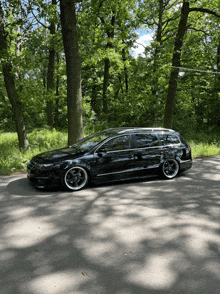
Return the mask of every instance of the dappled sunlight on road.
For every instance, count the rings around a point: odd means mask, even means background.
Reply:
[[[35,245],[42,242],[49,237],[57,234],[60,230],[53,225],[48,218],[43,217],[33,218],[30,217],[24,220],[18,221],[15,223],[9,223],[4,226],[4,230],[1,231],[4,237],[4,242],[7,247],[22,248],[29,247]]]
[[[142,285],[144,287],[152,289],[159,290],[168,289],[172,287],[172,286],[178,278],[179,271],[183,271],[189,266],[185,264],[184,256],[179,252],[171,251],[164,252],[166,253],[151,254],[142,262],[141,266],[133,265],[130,266],[129,271],[127,278],[128,281],[138,285]],[[175,270],[172,268],[175,263]]]
[[[21,287],[22,293],[27,293],[44,294],[42,293],[51,294],[59,294],[63,293],[68,294],[80,294],[85,293],[81,285],[91,284],[93,293],[102,293],[103,288],[98,285],[97,277],[94,273],[90,272],[83,272],[83,268],[79,269],[70,271],[58,271],[55,273],[47,274],[38,277],[32,280],[32,281]],[[81,286],[82,290],[78,290]]]
[[[95,206],[84,219],[84,225],[91,226],[88,234],[78,239],[75,244],[92,263],[114,268],[119,271],[121,268],[127,282],[142,286],[151,289],[168,289],[176,286],[179,279],[186,276],[186,283],[192,268],[196,267],[197,274],[203,276],[205,271],[210,274],[214,271],[219,284],[220,278],[219,272],[220,262],[215,261],[220,258],[220,223],[215,221],[211,221],[209,217],[202,214],[194,209],[200,205],[186,205],[184,211],[179,213],[179,209],[172,207],[171,211],[155,207],[148,207],[148,199],[142,199],[140,206],[137,200],[124,201],[124,196],[118,196],[117,205],[114,198],[102,198],[97,201]],[[198,287],[198,293],[202,293],[203,289]],[[105,215],[106,211],[111,211],[110,215]],[[149,206],[153,206],[151,198]],[[161,201],[158,197],[157,204]],[[212,268],[213,261],[215,263]],[[192,208],[192,215],[190,212]],[[207,268],[207,261],[209,265]]]
[[[97,186],[73,193],[58,190],[54,191],[42,191],[36,190],[29,186],[23,176],[13,181],[5,180],[1,188],[1,207],[0,262],[2,266],[0,293],[7,294],[144,294],[169,294],[173,293],[190,294],[219,294],[220,284],[220,173],[219,175],[220,157],[214,165],[210,159],[195,161],[195,169],[170,181],[163,181],[158,179],[113,185]]]

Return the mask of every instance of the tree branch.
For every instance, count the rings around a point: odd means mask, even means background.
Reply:
[[[37,18],[33,12],[32,10],[32,15],[34,16],[35,20],[45,28],[49,29],[49,27],[44,24]]]
[[[195,11],[207,13],[215,16],[219,18],[220,18],[220,14],[216,13],[216,12],[209,9],[203,8],[190,8],[190,12]]]
[[[188,30],[189,29],[199,32],[202,32],[204,35],[209,36],[209,34],[205,33],[207,32],[201,29],[197,29],[191,26],[193,25],[189,24],[188,26]]]

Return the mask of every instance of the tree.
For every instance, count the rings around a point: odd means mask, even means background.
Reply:
[[[183,38],[187,29],[187,21],[190,10],[189,7],[189,2],[184,0],[183,0],[183,4],[181,10],[181,15],[177,33],[175,39],[174,47],[174,51],[172,61],[172,66],[173,68],[171,72],[168,91],[164,117],[164,127],[169,128],[173,127],[172,126],[174,111],[175,103],[175,99],[177,87],[177,81],[179,73],[180,62],[181,58],[181,51],[183,43]]]
[[[49,21],[50,23],[49,29],[51,37],[50,43],[49,46],[49,57],[47,75],[47,121],[49,126],[53,126],[54,122],[53,113],[53,101],[51,97],[52,95],[51,95],[54,89],[54,76],[55,56],[56,55],[55,48],[55,39],[54,37],[56,28],[55,24],[54,17],[52,16]],[[56,0],[52,0],[52,7],[53,5],[56,9]]]
[[[151,84],[152,94],[154,96],[158,95],[160,87],[159,78],[161,75],[161,68],[158,67],[158,64],[160,64],[163,57],[164,49],[168,52],[169,44],[165,42],[174,36],[168,28],[169,23],[173,22],[177,19],[178,15],[172,11],[177,4],[176,1],[164,0],[159,0],[153,1],[143,0],[145,1],[140,1],[139,5],[138,14],[139,22],[146,26],[155,32],[154,40],[149,47],[144,49],[149,53],[150,52],[149,62],[153,65],[151,70],[152,74],[152,80]]]
[[[56,27],[58,26],[58,22],[57,1],[55,0],[51,0],[51,3],[45,3],[40,0],[30,0],[32,14],[38,25],[42,26],[43,30],[45,34],[45,39],[46,39],[43,52],[45,53],[45,59],[48,60],[47,64],[48,65],[44,64],[43,69],[43,84],[45,89],[46,97],[46,107],[47,123],[50,127],[54,125],[54,103],[53,99],[55,92],[55,79],[54,75],[55,71],[55,63],[56,51],[58,47],[56,43],[57,39],[57,32]],[[36,15],[35,11],[38,11],[38,14]],[[44,21],[41,20],[44,19]]]
[[[127,55],[129,46],[131,48],[134,35],[134,22],[132,23],[134,16],[130,13],[135,6],[135,0],[123,1],[98,0],[100,1],[84,1],[81,6],[79,17],[80,41],[80,46],[82,54],[82,59],[83,65],[82,69],[83,73],[83,89],[86,83],[91,85],[92,89],[87,88],[92,94],[91,102],[93,109],[99,110],[99,113],[103,112],[106,118],[111,111],[111,102],[113,81],[116,81],[115,77],[122,78],[121,81],[126,92],[128,88],[128,65],[129,63]],[[89,82],[84,80],[85,76],[87,81],[89,78]],[[88,95],[88,91],[86,91],[87,97]]]
[[[76,6],[77,0],[60,0],[61,17],[61,21],[63,41],[64,48],[66,60],[67,87],[67,96],[68,118],[68,144],[71,145],[73,144],[83,137],[82,105],[81,84],[81,59],[79,50],[77,28]]]
[[[188,17],[190,12],[201,12],[210,14],[218,17],[219,19],[220,15],[219,14],[212,10],[201,7],[196,7],[190,8],[190,2],[187,0],[183,0],[183,4],[181,10],[181,15],[177,32],[175,38],[173,56],[172,61],[172,65],[173,69],[172,69],[170,77],[166,103],[164,118],[164,127],[171,128],[172,126],[173,119],[174,115],[175,101],[177,88],[177,84],[179,73],[179,68],[181,64],[181,54],[183,43],[183,39],[187,30],[187,23]]]
[[[219,71],[219,23],[217,22],[218,0],[214,0],[210,3],[205,0],[123,0],[82,0],[82,2],[66,0],[60,1],[63,39],[59,29],[58,10],[54,0],[31,0],[27,2],[21,1],[18,12],[14,18],[13,14],[17,1],[8,0],[3,8],[7,46],[7,51],[1,51],[2,62],[8,60],[12,67],[11,71],[24,118],[29,127],[42,127],[47,124],[57,127],[68,127],[70,145],[82,137],[82,115],[86,126],[94,131],[107,127],[135,125],[140,126],[159,126],[163,124],[164,110],[167,106],[165,117],[171,119],[174,128],[181,129],[183,122],[194,127],[198,125],[210,126],[219,124],[219,77],[214,74],[203,74],[179,69],[179,67],[203,69],[210,71]],[[134,58],[131,54],[130,50],[137,38],[136,29],[142,26],[155,32],[153,40],[145,49],[145,57]],[[4,86],[0,88],[1,116],[1,127],[12,122],[13,111]],[[181,21],[183,17],[182,10],[189,6],[186,14],[187,18],[183,27]],[[24,9],[31,14],[22,20],[21,13]],[[0,77],[0,84],[4,82],[3,73]],[[168,106],[168,96],[173,106]],[[17,52],[18,42],[21,49]],[[82,76],[82,95],[81,92],[81,74]],[[171,70],[170,65],[175,66]]]
[[[4,22],[5,24],[4,17],[4,11],[2,7],[2,1],[0,1],[0,46],[1,62],[5,85],[10,103],[11,103],[14,116],[15,123],[18,137],[19,145],[20,150],[28,148],[29,144],[27,139],[25,127],[23,117],[22,107],[22,103],[18,95],[15,84],[15,76],[14,76],[12,63],[10,60],[9,51],[8,53],[7,33],[5,29]]]

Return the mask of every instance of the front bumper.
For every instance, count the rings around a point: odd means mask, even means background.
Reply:
[[[32,174],[29,170],[27,176],[28,180],[31,184],[32,185],[37,188],[46,188],[55,187],[60,185],[60,181],[59,177],[53,174],[47,175],[40,175]]]

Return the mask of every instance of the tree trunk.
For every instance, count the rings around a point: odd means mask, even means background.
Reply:
[[[157,44],[158,42],[162,47],[162,31],[163,21],[162,23],[163,17],[163,12],[164,12],[163,8],[164,0],[159,0],[159,5],[158,16],[159,14],[157,27],[156,34],[156,38]],[[156,66],[158,58],[159,51],[158,46],[158,43],[154,52],[153,57],[153,61],[154,65],[153,70],[153,81],[151,89],[153,95],[156,96],[158,89],[158,80],[157,76],[155,79]]]
[[[220,38],[219,41],[217,49],[217,70],[220,74]],[[218,80],[216,88],[217,90],[218,99],[219,101],[220,86],[220,75],[218,75],[217,80]],[[216,122],[214,123],[218,123],[217,124],[220,128],[220,115],[219,111],[217,112],[218,114],[216,118]],[[219,104],[220,102],[218,103]]]
[[[67,84],[67,96],[68,118],[68,144],[71,145],[75,143],[83,137],[82,105],[81,84],[81,59],[78,46],[77,24],[76,13],[75,5],[76,1],[70,0],[60,0],[61,16],[61,21],[63,40],[66,62]]]
[[[0,1],[0,52],[1,52],[3,56],[1,61],[4,78],[5,85],[7,92],[8,97],[10,102],[12,106],[16,128],[19,144],[19,150],[24,149],[29,147],[29,144],[26,136],[26,132],[24,123],[23,119],[22,106],[21,102],[19,99],[17,91],[15,85],[14,76],[12,72],[12,65],[10,61],[6,60],[7,50],[7,43],[6,34],[4,28],[4,14]]]
[[[50,29],[50,34],[52,37],[51,41],[49,45],[50,46],[49,51],[49,58],[47,76],[47,123],[49,126],[53,126],[54,122],[53,111],[53,99],[51,99],[51,94],[53,93],[54,87],[54,73],[55,55],[54,42],[53,37],[55,34],[55,24],[53,20],[52,20],[50,24],[49,31]],[[52,5],[56,5],[56,0],[52,0]]]
[[[58,74],[56,81],[56,98],[54,110],[54,125],[56,126],[60,126],[60,122],[59,107],[60,102],[59,95],[60,80],[60,76]],[[60,60],[58,51],[57,53],[56,51],[56,61],[58,65],[60,61]]]
[[[54,67],[55,51],[51,49],[49,55],[48,69],[47,80],[47,124],[52,127],[54,123],[53,110],[53,101],[51,98],[51,94],[53,97],[54,81]]]
[[[127,66],[125,64],[127,63],[125,63],[127,59],[126,60],[126,55],[125,48],[123,48],[122,51],[122,57],[124,64],[124,69],[125,85],[126,93],[128,93],[128,73]],[[123,43],[125,43],[124,41],[123,39]]]
[[[167,128],[171,128],[172,126],[174,114],[175,105],[175,101],[177,88],[177,84],[179,72],[179,68],[174,68],[176,67],[180,67],[181,61],[181,52],[183,43],[183,39],[185,34],[187,30],[187,21],[190,10],[189,6],[189,2],[183,0],[183,5],[181,11],[181,16],[179,24],[177,33],[175,39],[174,47],[174,51],[172,61],[172,66],[174,67],[171,72],[169,83],[168,91],[165,109],[164,122],[164,127]]]
[[[103,111],[106,115],[108,112],[108,103],[107,92],[109,84],[109,76],[110,78],[109,72],[110,66],[110,62],[109,58],[105,58],[104,63],[104,71],[103,88]],[[107,42],[107,49],[113,47],[112,41],[110,40],[114,38],[114,34],[115,16],[113,11],[113,15],[111,19],[111,29],[108,29],[106,33],[110,41]],[[100,20],[104,23],[106,22],[102,19]]]
[[[108,106],[107,93],[109,81],[109,76],[110,62],[109,58],[106,58],[104,64],[105,62],[104,71],[103,88],[103,111],[106,115],[108,112]]]
[[[93,111],[94,111],[96,115],[99,115],[101,108],[98,102],[97,97],[97,82],[95,77],[93,77],[92,80],[91,98],[91,107]]]

